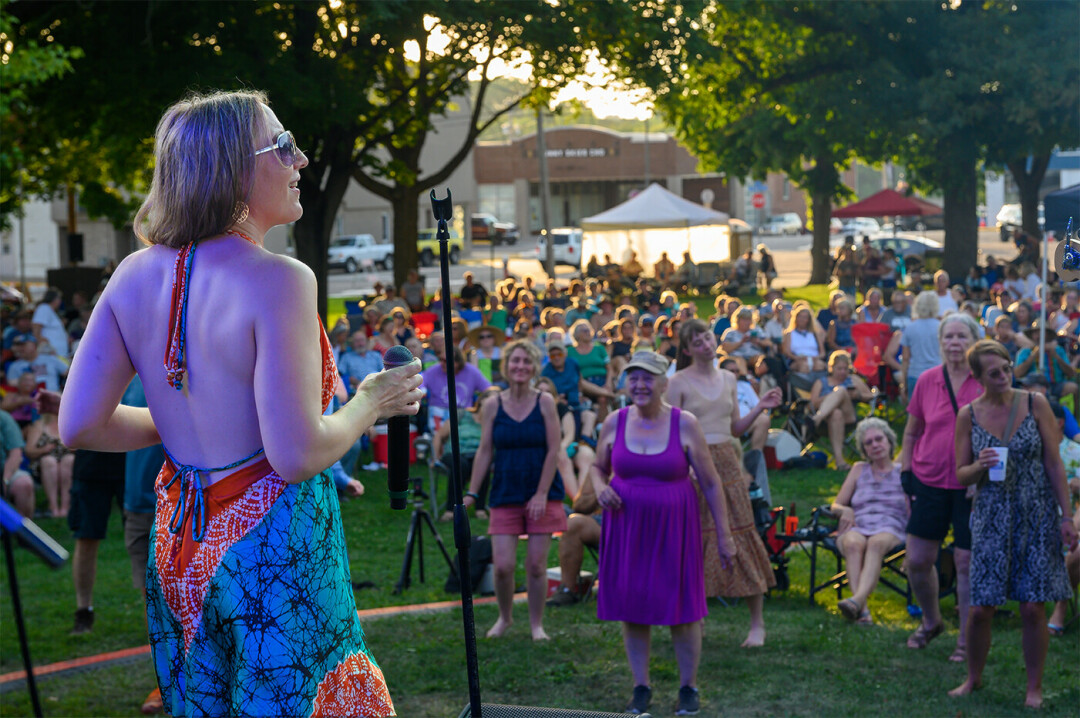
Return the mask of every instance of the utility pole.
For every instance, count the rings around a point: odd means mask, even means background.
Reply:
[[[554,266],[554,238],[551,234],[550,217],[549,213],[550,193],[545,138],[543,124],[543,107],[537,107],[537,150],[539,158],[541,214],[541,228],[542,234],[546,239],[546,248],[544,262],[544,266],[547,276],[552,279],[555,275]]]
[[[644,121],[644,188],[648,187],[650,183],[650,158],[649,151],[650,147],[649,138],[649,119],[647,116]]]

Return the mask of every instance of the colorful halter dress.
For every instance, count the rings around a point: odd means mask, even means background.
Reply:
[[[156,482],[156,516],[147,572],[147,617],[154,664],[166,713],[173,715],[336,716],[393,716],[394,708],[381,671],[367,647],[356,610],[337,495],[329,470],[298,484],[287,484],[265,460],[242,465],[263,453],[262,449],[226,467],[207,469],[182,464],[169,453]],[[197,245],[192,243],[179,252],[176,262],[165,368],[170,385],[181,390],[184,376],[184,342],[188,281]],[[337,374],[327,335],[321,330],[323,408],[333,396]],[[202,484],[204,474],[236,468],[235,472],[208,486]]]

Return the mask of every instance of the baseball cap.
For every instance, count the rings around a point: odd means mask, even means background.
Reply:
[[[650,350],[644,350],[634,354],[626,366],[626,371],[628,372],[633,369],[641,369],[658,376],[665,375],[670,363],[668,358]]]
[[[639,317],[638,324],[642,326],[647,325],[651,325],[655,322],[655,318],[650,313],[644,313]]]
[[[548,333],[546,341],[546,348],[548,353],[554,350],[566,351],[566,347],[564,335],[563,336],[562,332],[554,331]]]

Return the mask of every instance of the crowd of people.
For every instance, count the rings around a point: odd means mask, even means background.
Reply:
[[[952,661],[966,663],[969,674],[954,696],[980,687],[995,607],[1014,599],[1022,606],[1028,705],[1039,706],[1048,633],[1059,632],[1080,568],[1072,494],[1080,493],[1079,394],[1080,293],[1033,282],[1030,256],[1001,267],[991,260],[955,286],[943,270],[926,277],[920,262],[847,242],[832,267],[838,287],[819,311],[774,289],[775,262],[763,245],[740,256],[704,318],[677,293],[699,280],[689,254],[677,268],[665,253],[649,272],[631,252],[622,264],[591,258],[583,277],[568,284],[507,276],[489,290],[468,273],[454,297],[428,290],[415,269],[398,291],[387,285],[324,333],[313,320],[314,284],[297,266],[260,250],[264,229],[300,216],[291,183],[308,161],[257,92],[194,98],[169,109],[168,120],[202,132],[251,133],[237,148],[215,135],[221,166],[250,167],[261,190],[240,201],[225,184],[208,219],[176,210],[174,222],[214,221],[184,240],[155,212],[163,193],[188,191],[181,177],[158,176],[142,215],[149,249],[128,259],[95,298],[49,290],[36,308],[15,308],[4,328],[3,492],[25,516],[34,516],[41,492],[50,515],[67,518],[75,534],[76,633],[91,631],[93,567],[113,502],[125,508],[135,583],[144,593],[165,709],[244,713],[314,704],[321,689],[314,677],[359,681],[368,715],[393,711],[387,688],[356,621],[346,569],[283,606],[257,586],[299,586],[329,565],[347,566],[333,489],[354,496],[364,493],[355,469],[385,416],[416,413],[417,430],[432,435],[436,457],[449,454],[448,416],[456,412],[467,486],[463,498],[447,494],[445,518],[459,498],[489,525],[498,616],[486,636],[499,639],[512,628],[518,538],[527,537],[525,567],[531,637],[545,641],[544,610],[580,603],[582,556],[586,546],[599,547],[598,618],[620,623],[633,686],[626,712],[642,714],[651,705],[650,634],[653,625],[669,626],[678,666],[677,716],[700,711],[697,675],[707,597],[745,598],[749,613],[746,649],[766,643],[764,598],[776,579],[755,521],[743,451],[764,449],[775,412],[804,404],[807,421],[823,430],[844,481],[833,505],[852,595],[838,602],[838,612],[856,624],[874,623],[868,604],[886,553],[903,543],[911,589],[924,612],[906,646],[921,650],[944,631],[935,563],[951,530],[961,624]],[[260,666],[315,665],[295,694],[225,695],[206,669],[232,650]],[[257,609],[274,618],[230,647],[212,635],[175,587],[215,598],[231,584],[248,586],[258,606],[212,605],[223,616]],[[260,272],[277,277],[291,300],[266,303],[269,318],[241,313],[217,325],[218,307],[252,304],[236,292],[262,293]],[[881,418],[860,416],[879,394],[907,407],[902,440]],[[206,284],[188,312],[190,273],[227,277],[240,260],[259,267],[248,279]],[[211,551],[232,570],[190,580],[184,568]],[[195,332],[187,345],[185,321],[260,341],[233,346]],[[289,554],[291,578],[268,577],[267,546]],[[560,587],[548,597],[547,564],[554,534],[559,534]],[[383,355],[399,344],[421,361],[384,373]],[[237,537],[219,533],[231,513],[259,519]],[[295,614],[311,618],[302,643],[284,638]],[[133,296],[151,296],[148,322],[129,312]],[[164,119],[157,152],[181,154]],[[318,527],[335,539],[314,547],[300,536]],[[436,326],[445,301],[453,305],[450,327]],[[850,440],[863,460],[849,466],[843,453]],[[160,373],[143,390],[136,367]],[[265,652],[267,643],[293,646],[278,655]],[[205,108],[230,120],[208,124]],[[173,293],[150,292],[172,280]],[[85,335],[93,351],[76,352]]]

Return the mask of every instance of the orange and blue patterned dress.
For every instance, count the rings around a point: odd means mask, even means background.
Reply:
[[[147,616],[154,663],[166,714],[179,715],[322,716],[391,716],[396,714],[381,670],[367,647],[355,605],[336,490],[328,470],[299,484],[287,484],[264,459],[245,466],[209,486],[201,486],[202,474],[233,467],[205,469],[182,465],[170,456],[158,475],[154,541],[147,568]],[[194,243],[178,253],[169,344],[165,362],[169,382],[179,389],[183,380],[183,343],[187,277],[195,251]],[[337,374],[325,330],[320,334],[323,363],[322,397],[324,409],[333,395]],[[261,450],[232,466],[238,466],[261,454]]]

